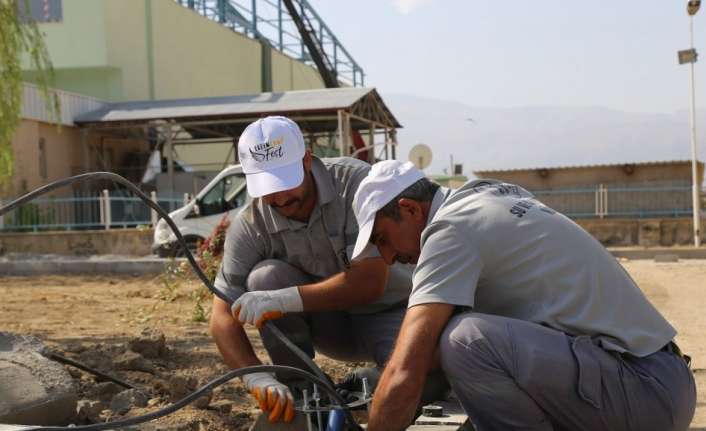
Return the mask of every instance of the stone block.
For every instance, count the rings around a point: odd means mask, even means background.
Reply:
[[[651,247],[660,245],[661,237],[661,225],[659,220],[647,220],[639,222],[638,245],[645,247]]]
[[[153,329],[147,328],[142,331],[139,337],[130,340],[129,345],[130,350],[139,353],[146,358],[156,358],[162,356],[166,352],[165,341],[165,337],[163,333]]]
[[[87,421],[91,423],[99,422],[101,413],[105,408],[105,404],[101,401],[83,400],[79,400],[77,407],[77,416],[79,421]]]
[[[88,391],[87,397],[93,399],[97,399],[105,403],[109,403],[113,397],[124,389],[122,386],[120,386],[113,382],[102,382],[91,386]]]
[[[129,389],[119,393],[113,397],[109,408],[115,413],[121,415],[127,412],[134,407],[143,407],[147,405],[148,400],[148,396],[136,389]]]
[[[131,351],[127,351],[119,356],[113,361],[116,369],[132,371],[140,371],[150,373],[155,373],[155,368],[153,364],[138,353]]]
[[[0,332],[0,401],[0,423],[42,425],[65,425],[75,420],[77,401],[77,392],[73,381],[63,366],[44,357],[40,353],[44,346],[36,339],[4,332]]]
[[[196,389],[198,383],[195,377],[177,376],[172,376],[169,380],[168,385],[168,389],[170,396],[170,401],[175,402],[180,400]]]

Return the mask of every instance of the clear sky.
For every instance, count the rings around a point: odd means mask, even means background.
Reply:
[[[677,64],[677,50],[689,47],[688,17],[686,13],[686,0],[509,0],[309,0],[319,13],[366,72],[366,85],[376,87],[383,93],[403,93],[461,102],[472,106],[511,107],[535,105],[575,106],[601,106],[632,112],[670,112],[688,108],[688,66]],[[706,62],[706,3],[694,19],[696,48],[701,47]],[[706,64],[696,63],[697,106],[706,106]]]

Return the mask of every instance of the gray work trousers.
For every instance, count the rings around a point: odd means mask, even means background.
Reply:
[[[655,431],[686,430],[694,414],[696,393],[693,375],[682,358],[668,350],[662,350],[643,358],[607,351],[598,346],[587,336],[576,337],[530,322],[473,312],[466,312],[455,316],[450,320],[440,340],[442,366],[456,395],[479,431],[503,430],[635,430]]]
[[[313,358],[315,349],[324,355],[338,360],[356,362],[364,361],[373,362],[380,367],[386,362],[392,350],[406,310],[405,303],[398,306],[378,313],[364,314],[351,314],[344,311],[331,311],[289,314],[273,322],[289,339]],[[246,286],[249,291],[275,290],[296,285],[308,284],[314,281],[309,275],[283,261],[269,259],[258,263],[248,275]],[[302,365],[278,340],[269,338],[266,333],[262,333],[263,344],[275,364],[301,367]]]
[[[406,303],[386,310],[368,314],[352,314],[345,311],[332,311],[288,314],[273,322],[289,339],[313,359],[316,351],[336,360],[354,362],[374,362],[379,369],[383,368],[391,353],[406,311]],[[283,261],[273,260],[266,260],[257,264],[249,274],[246,285],[249,291],[274,290],[313,282],[310,276]],[[270,337],[268,333],[261,331],[263,344],[274,364],[291,366],[303,369],[309,369],[289,349],[276,339]],[[441,399],[448,390],[449,386],[442,370],[432,370],[428,375],[421,396],[421,405]],[[369,382],[373,391],[377,382]]]

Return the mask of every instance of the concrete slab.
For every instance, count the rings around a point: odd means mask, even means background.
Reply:
[[[432,426],[452,425],[457,428],[465,423],[468,417],[465,413],[456,399],[452,398],[451,399],[434,403],[434,405],[443,407],[443,414],[438,417],[434,417],[422,415],[417,418],[414,425],[427,425]]]
[[[76,389],[70,376],[60,364],[49,360],[40,354],[44,346],[36,339],[3,332],[0,332],[0,401],[0,424],[52,425],[64,425],[70,423],[76,414],[77,396]]]

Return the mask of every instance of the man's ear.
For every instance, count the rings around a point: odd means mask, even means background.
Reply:
[[[415,200],[406,198],[401,198],[398,202],[400,209],[400,215],[406,215],[417,221],[421,220],[423,217],[423,213],[422,208],[419,202]]]
[[[303,163],[305,172],[307,173],[311,171],[312,157],[311,151],[307,149],[303,158]]]

